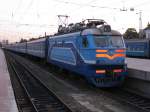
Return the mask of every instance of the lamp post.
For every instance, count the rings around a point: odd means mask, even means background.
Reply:
[[[142,11],[141,10],[137,13],[135,14],[139,14],[139,33],[142,29]]]
[[[142,33],[143,35],[142,30],[142,11],[141,10],[137,13],[135,14],[139,14],[139,37],[142,37],[143,36]]]

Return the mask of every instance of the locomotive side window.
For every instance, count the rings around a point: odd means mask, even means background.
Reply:
[[[86,37],[83,37],[82,40],[82,45],[84,48],[88,47],[88,41]]]

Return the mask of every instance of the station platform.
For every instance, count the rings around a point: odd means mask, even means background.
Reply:
[[[18,112],[17,106],[14,95],[10,79],[8,70],[5,57],[3,52],[1,48],[0,50],[0,112]]]
[[[133,69],[145,71],[150,72],[150,59],[145,59],[131,58],[127,58],[127,62],[128,68]]]
[[[148,81],[150,81],[150,60],[148,59],[143,59],[131,58],[127,58],[127,65],[128,69],[129,77],[140,79]]]

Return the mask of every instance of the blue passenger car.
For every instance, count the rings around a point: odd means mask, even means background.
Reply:
[[[26,53],[26,46],[27,46],[26,42],[22,43],[14,43],[9,45],[5,45],[5,47],[8,47],[6,48],[15,52],[22,53]]]
[[[146,58],[150,58],[150,40],[148,39],[129,39],[131,40],[127,40],[125,41],[127,49],[127,54],[126,52],[127,56],[132,57],[137,57]]]
[[[39,39],[27,42],[27,54],[41,58],[45,58],[45,49],[46,43],[45,45],[46,41],[46,38],[41,38],[43,39]]]

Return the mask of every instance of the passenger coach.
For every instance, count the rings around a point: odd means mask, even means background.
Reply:
[[[41,58],[45,58],[46,57],[45,54],[46,42],[46,38],[42,38],[40,39],[27,42],[27,53],[26,51],[27,54]]]
[[[130,39],[125,41],[127,49],[127,56],[132,57],[148,58],[150,58],[150,40],[148,39]]]

